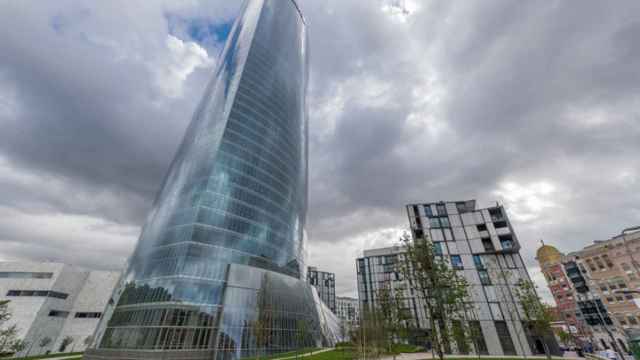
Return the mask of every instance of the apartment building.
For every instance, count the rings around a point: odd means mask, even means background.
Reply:
[[[482,335],[478,342],[479,353],[494,355],[523,355],[540,354],[544,352],[543,343],[547,343],[552,353],[560,353],[552,333],[542,338],[534,337],[526,324],[515,294],[515,286],[522,279],[530,279],[519,252],[520,245],[503,206],[499,204],[485,208],[477,208],[475,200],[462,201],[409,204],[406,208],[413,238],[428,238],[433,241],[439,256],[445,258],[469,283],[470,301],[475,307],[468,324]],[[396,291],[402,291],[406,310],[411,312],[417,330],[412,341],[419,343],[426,341],[430,329],[421,300],[399,276],[396,264],[404,252],[401,246],[365,250],[362,257],[356,260],[358,280],[358,294],[363,310],[376,305],[377,291],[388,283]],[[451,352],[460,352],[454,347]]]

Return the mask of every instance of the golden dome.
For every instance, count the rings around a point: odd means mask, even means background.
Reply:
[[[562,258],[562,254],[554,247],[549,245],[543,245],[536,251],[536,258],[540,264],[544,264],[555,263],[560,262]]]

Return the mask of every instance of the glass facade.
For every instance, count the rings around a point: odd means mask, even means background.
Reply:
[[[306,25],[294,0],[248,0],[230,33],[217,68],[173,161],[129,263],[121,288],[115,291],[115,307],[110,317],[97,329],[95,350],[88,352],[88,358],[116,358],[126,352],[127,358],[153,358],[156,351],[163,351],[163,358],[182,358],[199,359],[247,357],[332,342],[322,306],[314,303],[314,291],[305,283],[304,258],[305,223],[307,204],[307,117],[305,100],[308,74]],[[269,297],[268,319],[269,341],[262,343],[257,324],[263,315],[256,312],[256,302],[261,290],[250,280],[257,276],[271,284],[302,284],[307,290],[299,292],[298,298],[279,297],[280,289],[263,286]],[[230,278],[242,274],[250,286],[233,287]],[[309,334],[297,336],[303,330]]]

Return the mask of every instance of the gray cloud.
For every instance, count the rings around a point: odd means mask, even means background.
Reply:
[[[534,270],[533,255],[540,237],[568,252],[596,239],[608,238],[626,226],[640,223],[640,109],[639,88],[640,22],[636,21],[640,5],[630,0],[609,4],[588,0],[579,7],[564,2],[518,3],[499,1],[488,3],[407,1],[413,12],[404,20],[382,9],[383,1],[341,1],[301,1],[311,32],[311,171],[309,220],[311,261],[322,268],[337,271],[338,294],[354,294],[355,274],[353,260],[363,248],[393,243],[406,222],[403,205],[410,202],[477,198],[483,206],[497,200],[506,203],[524,248],[523,257]],[[228,24],[238,7],[230,2],[149,2],[134,8],[113,2],[81,5],[75,1],[46,4],[34,1],[0,4],[0,17],[5,29],[0,35],[0,208],[7,216],[0,224],[1,258],[47,258],[103,267],[117,267],[127,255],[208,78],[221,45],[212,37],[200,41],[202,48],[189,43],[188,19],[201,24]]]

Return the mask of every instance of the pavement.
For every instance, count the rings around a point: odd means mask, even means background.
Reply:
[[[404,353],[400,354],[395,357],[396,360],[419,360],[432,359],[434,358],[431,352],[421,352],[419,353]],[[574,353],[565,352],[564,359],[571,360],[584,360],[584,358],[579,357]],[[479,358],[475,355],[445,355],[445,359],[448,357],[462,358],[475,359]],[[513,359],[515,356],[502,356],[492,355],[490,356],[482,356],[485,357],[496,358]],[[546,359],[546,356],[527,356],[527,359]],[[392,360],[395,358],[392,356],[388,356],[381,359],[383,360]]]
[[[274,359],[272,360],[284,360],[293,359],[310,356],[320,353],[328,351],[335,350],[332,348],[326,348],[319,350],[308,353],[302,354],[296,356],[296,355],[285,357]]]

